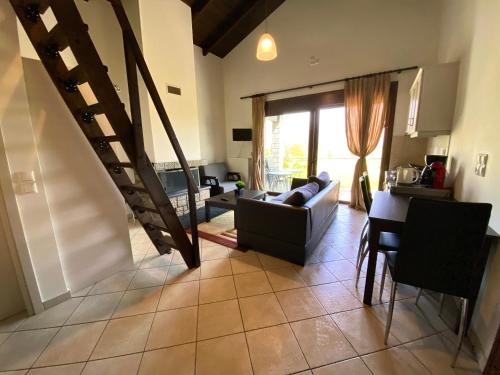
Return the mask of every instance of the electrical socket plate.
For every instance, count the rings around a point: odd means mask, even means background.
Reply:
[[[475,173],[478,176],[485,177],[486,168],[488,159],[488,154],[483,153],[479,153],[476,158]]]

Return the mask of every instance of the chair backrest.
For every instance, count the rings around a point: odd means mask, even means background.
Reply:
[[[218,182],[223,182],[227,180],[227,169],[225,163],[211,163],[213,164],[208,164],[204,166],[200,167],[201,175],[202,177],[207,176],[218,177],[216,178],[220,181]]]
[[[367,213],[369,213],[370,212],[372,200],[370,195],[368,189],[366,181],[366,177],[364,175],[360,177],[359,176],[360,189],[362,194],[363,200]]]
[[[492,205],[483,203],[468,203],[449,201],[442,201],[418,198],[411,198],[395,266],[393,280],[430,290],[465,298],[477,295],[479,283],[476,279],[482,277],[488,251],[483,246],[491,212]]]
[[[369,176],[367,171],[364,171],[363,174],[363,176],[365,179],[366,184],[369,197],[370,197],[370,200],[372,200],[372,196],[371,187]]]

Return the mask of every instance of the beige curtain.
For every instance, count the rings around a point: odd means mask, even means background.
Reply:
[[[264,129],[265,107],[265,96],[261,96],[252,98],[252,160],[251,183],[251,189],[264,190],[263,174],[264,168]]]
[[[363,172],[367,170],[366,157],[376,148],[386,121],[387,108],[389,99],[390,83],[390,78],[389,74],[382,74],[369,77],[346,81],[345,90],[346,130],[348,147],[351,152],[359,157],[356,164],[351,189],[351,199],[350,206],[357,209],[364,209],[364,205],[361,192],[359,186],[359,178]]]

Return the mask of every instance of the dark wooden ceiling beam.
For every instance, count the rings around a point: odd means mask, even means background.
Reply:
[[[212,0],[197,0],[192,4],[191,9],[192,18],[193,22],[194,22],[196,18],[200,15],[205,8],[210,2]]]
[[[265,0],[249,0],[246,1],[232,13],[230,17],[229,17],[207,38],[202,47],[203,53],[205,56],[209,53],[222,41],[224,37],[237,27],[240,22],[258,5],[265,6]]]

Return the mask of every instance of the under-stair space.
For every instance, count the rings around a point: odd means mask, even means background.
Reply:
[[[73,0],[9,0],[50,77],[95,152],[160,254],[170,253],[172,248],[177,249],[181,254],[188,267],[192,268],[200,265],[195,196],[198,191],[187,162],[156,88],[120,0],[112,0],[111,3],[123,32],[128,83],[130,97],[131,119],[128,115],[111,81],[88,32],[88,27],[83,21]],[[191,238],[186,233],[145,151],[142,132],[138,83],[138,69],[142,77],[187,180],[188,196],[190,211]]]

